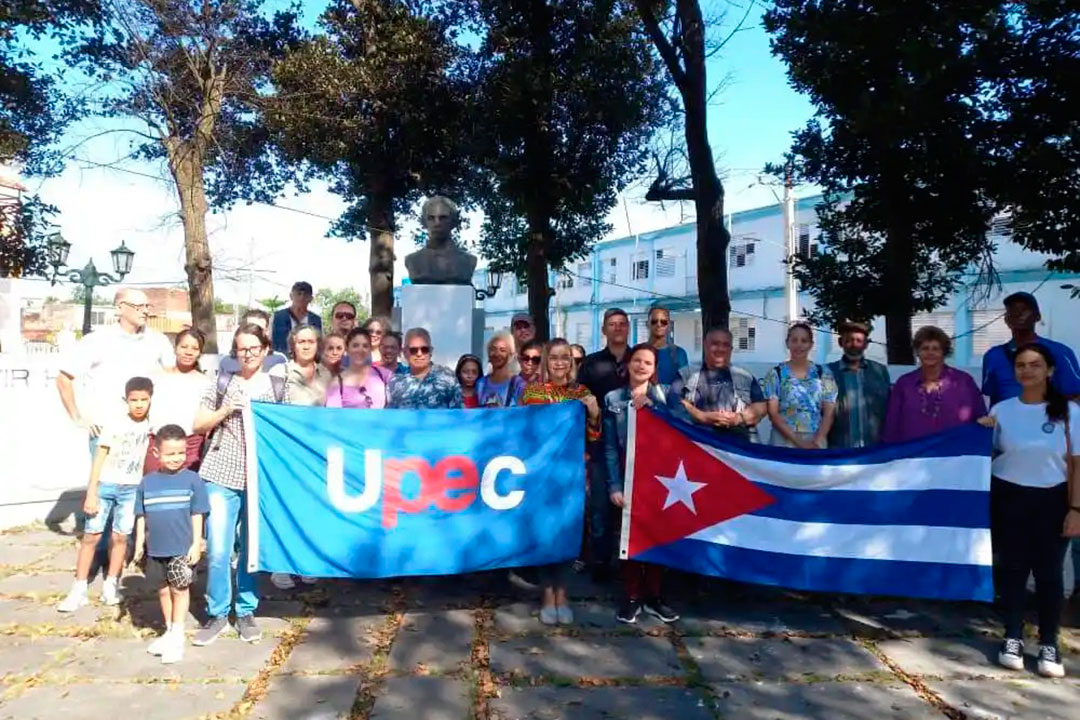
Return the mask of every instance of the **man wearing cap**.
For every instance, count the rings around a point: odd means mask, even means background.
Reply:
[[[1015,292],[1005,298],[1005,321],[1012,333],[1012,339],[1007,343],[990,348],[984,355],[982,363],[982,393],[989,397],[991,407],[999,402],[1020,395],[1021,388],[1015,378],[1014,363],[1017,348],[1027,344],[1037,342],[1047,348],[1055,360],[1056,367],[1050,381],[1066,397],[1080,396],[1080,366],[1073,351],[1066,345],[1037,335],[1035,331],[1036,324],[1041,318],[1038,302],[1032,294],[1027,292]]]
[[[288,337],[294,327],[304,324],[312,326],[321,331],[322,325],[320,316],[307,310],[313,298],[313,289],[310,283],[303,281],[297,281],[292,287],[290,295],[290,305],[275,312],[273,316],[272,329],[272,344],[275,351],[287,354],[289,350],[288,345]]]
[[[598,352],[588,355],[584,360],[578,372],[577,380],[588,388],[595,398],[603,398],[611,391],[625,385],[627,381],[627,345],[630,327],[628,316],[622,308],[611,308],[605,311],[601,330],[606,340],[606,346]],[[593,578],[598,581],[606,581],[610,575],[610,561],[613,551],[613,506],[608,499],[607,478],[602,441],[595,441],[587,445],[589,460],[589,505],[591,558],[593,563]]]
[[[520,351],[527,343],[535,338],[535,324],[531,316],[526,313],[517,313],[512,317],[511,324],[511,333],[514,338],[516,348]]]
[[[865,358],[865,353],[871,328],[869,324],[849,320],[840,324],[838,342],[843,351],[843,358],[827,364],[837,383],[838,393],[834,422],[828,436],[828,447],[833,448],[859,448],[872,446],[880,441],[887,409],[891,385],[890,375],[887,366]]]

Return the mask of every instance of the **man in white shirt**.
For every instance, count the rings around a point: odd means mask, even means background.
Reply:
[[[115,303],[118,315],[118,323],[101,329],[82,338],[63,361],[57,381],[60,398],[70,418],[89,433],[92,456],[103,424],[123,415],[126,411],[124,388],[130,377],[148,377],[175,364],[175,355],[171,344],[163,334],[146,327],[150,307],[145,294],[139,290],[123,289],[116,292]]]

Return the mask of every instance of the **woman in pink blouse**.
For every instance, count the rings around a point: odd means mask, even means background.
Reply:
[[[883,442],[903,442],[946,430],[961,424],[975,421],[986,414],[986,407],[981,393],[973,378],[965,372],[948,366],[944,361],[952,352],[952,340],[942,329],[926,325],[914,334],[913,345],[920,362],[919,368],[900,377],[891,391],[883,435]]]
[[[391,375],[390,371],[372,363],[372,351],[371,338],[367,330],[359,327],[349,332],[346,338],[346,349],[349,359],[349,365],[331,381],[326,393],[326,407],[337,407],[359,409],[381,409],[386,407],[387,399],[387,384]]]

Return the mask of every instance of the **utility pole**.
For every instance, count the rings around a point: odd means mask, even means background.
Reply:
[[[793,187],[792,170],[790,162],[785,166],[784,191],[782,205],[782,216],[786,256],[785,297],[788,323],[795,322],[799,316],[798,288],[793,271],[793,266],[797,251],[797,237],[794,199],[792,191]]]

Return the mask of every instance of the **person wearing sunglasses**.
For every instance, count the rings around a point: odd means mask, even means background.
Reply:
[[[569,344],[565,339],[557,338],[545,345],[542,379],[527,386],[522,397],[522,405],[538,405],[568,402],[579,402],[584,406],[586,415],[586,440],[594,442],[600,441],[601,410],[597,398],[591,394],[587,388],[576,381],[573,376],[573,362]],[[573,613],[569,605],[566,589],[570,563],[556,563],[537,568],[543,594],[539,621],[546,625],[562,624],[567,625],[574,623]],[[608,495],[605,488],[604,501],[608,502]]]
[[[540,340],[529,340],[520,346],[520,350],[518,356],[518,361],[520,369],[520,377],[526,384],[539,381],[541,378],[541,364],[544,345]]]
[[[335,407],[357,409],[381,409],[387,406],[388,384],[393,373],[378,365],[372,363],[372,341],[367,331],[362,328],[354,328],[346,338],[346,348],[349,359],[348,367],[332,380],[326,392],[326,407]]]
[[[349,301],[339,301],[333,307],[331,313],[331,330],[344,336],[353,330],[356,325],[357,311],[355,305]]]
[[[375,363],[381,363],[381,347],[382,341],[386,334],[393,331],[393,325],[389,318],[382,316],[373,316],[364,321],[363,328],[367,331],[371,341],[372,347],[372,358]]]
[[[422,328],[412,328],[405,333],[404,344],[410,370],[407,374],[394,375],[390,380],[388,408],[404,409],[464,408],[464,401],[461,388],[453,372],[448,368],[434,364],[432,358],[433,346],[429,332]]]
[[[515,344],[512,335],[504,331],[494,334],[487,343],[487,354],[491,371],[479,380],[476,387],[476,396],[479,407],[509,407],[518,405],[525,386],[529,383],[526,379],[526,370],[530,370],[530,375],[534,377],[539,368],[540,351],[534,347],[528,352],[529,360],[522,359],[522,374],[514,374],[512,364]]]
[[[671,384],[678,376],[681,369],[689,365],[688,356],[685,350],[674,343],[672,325],[669,310],[661,305],[654,305],[650,310],[648,318],[649,334],[649,344],[656,350],[657,358],[657,377],[660,384],[666,386]]]

